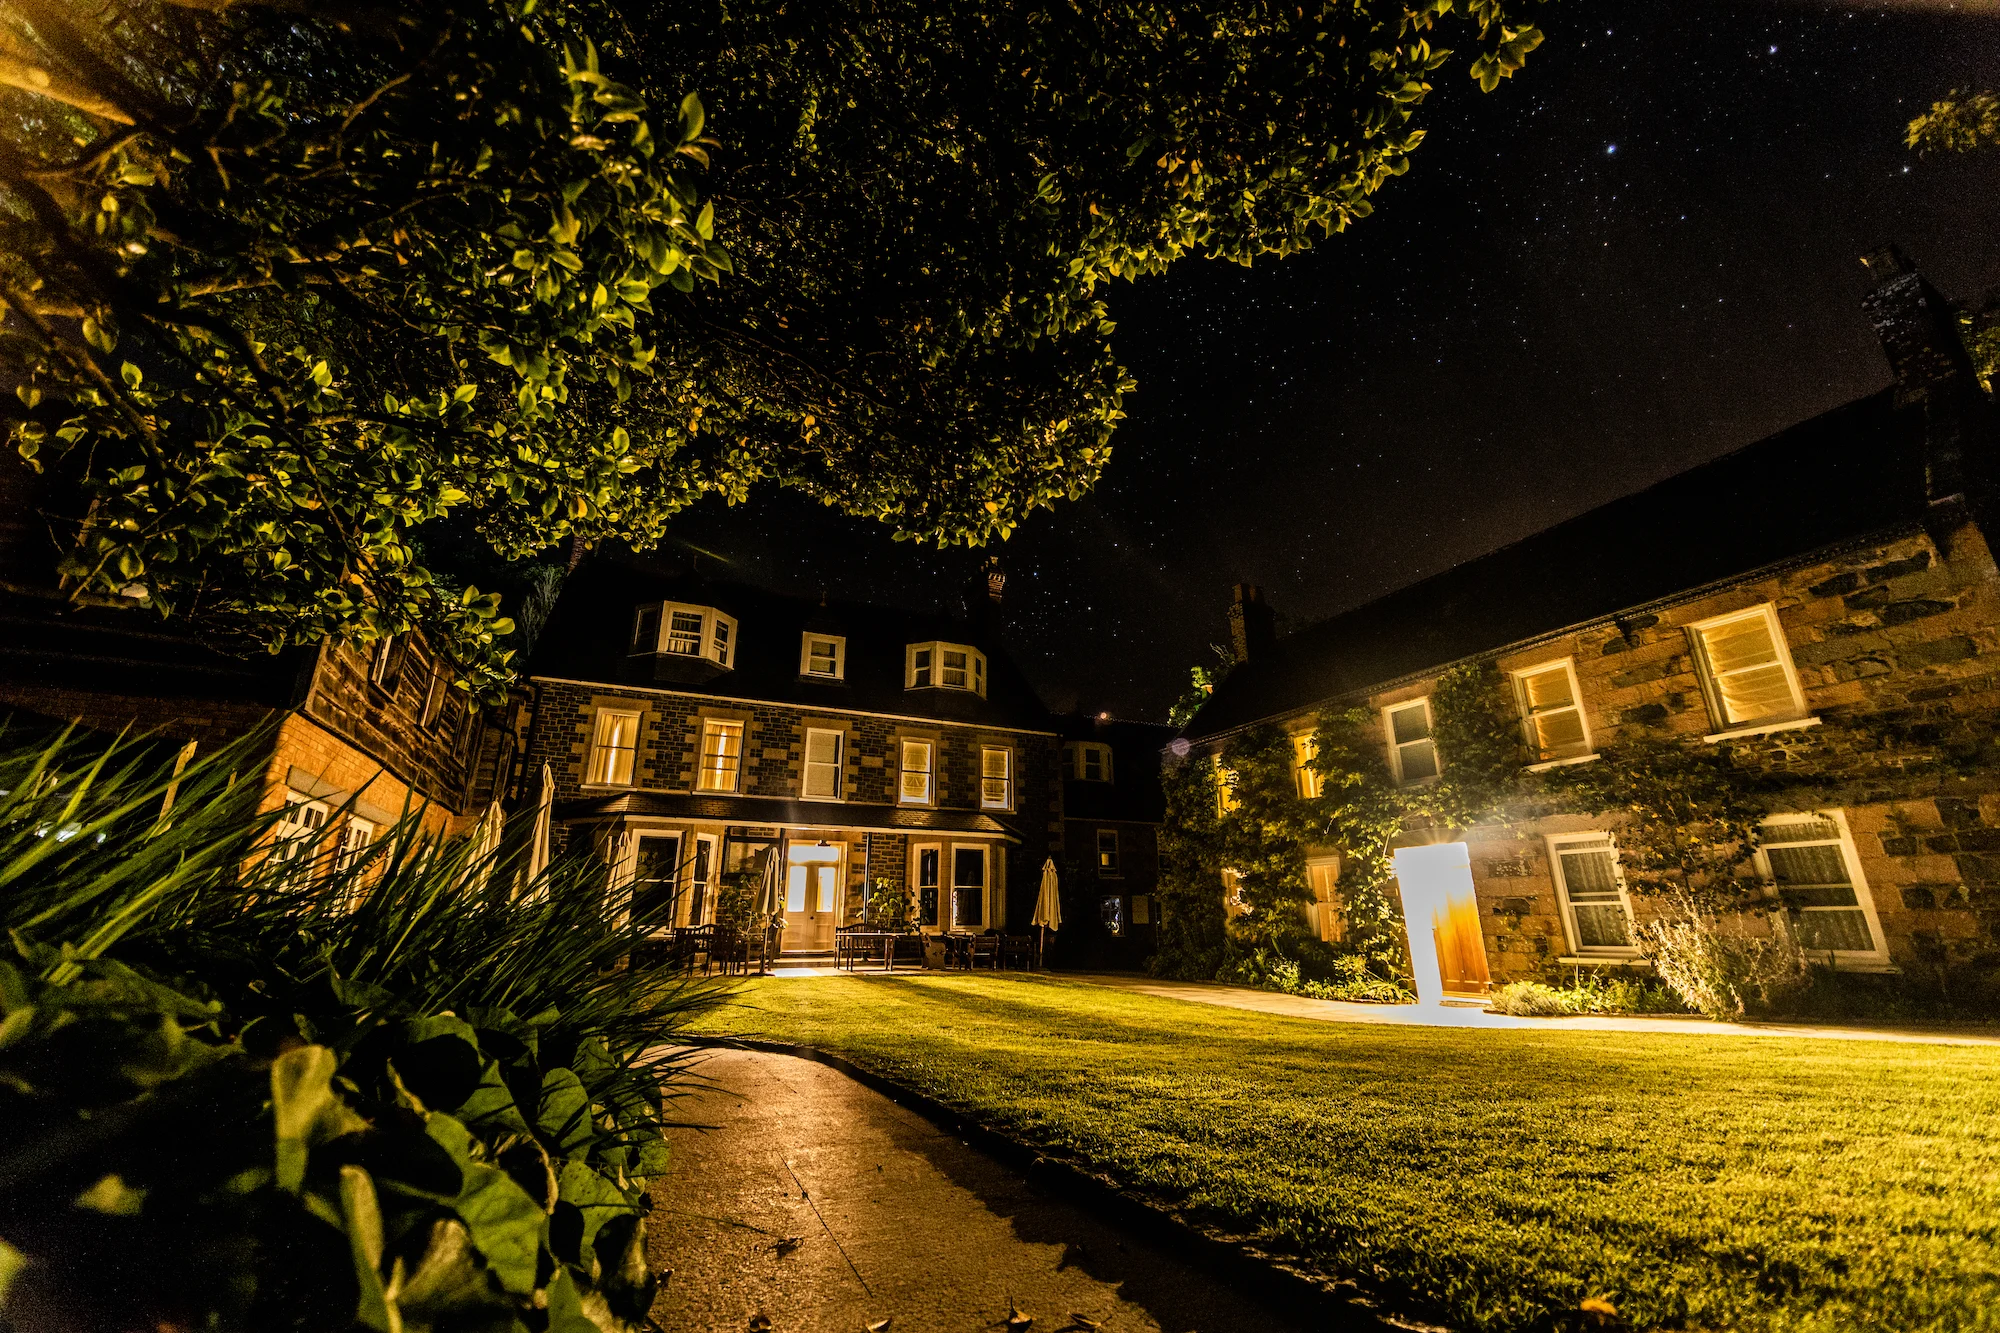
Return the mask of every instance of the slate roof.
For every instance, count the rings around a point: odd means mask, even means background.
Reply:
[[[745,585],[664,570],[641,557],[609,555],[588,561],[571,574],[529,660],[528,676],[622,684],[731,698],[850,710],[1049,732],[1054,728],[1049,712],[987,627],[949,616],[877,606],[790,597]],[[737,619],[736,661],[731,671],[704,671],[704,678],[673,681],[656,678],[652,659],[628,653],[636,607],[661,600],[713,607]],[[983,699],[968,690],[905,689],[905,646],[932,640],[976,646],[987,654],[987,692]],[[845,680],[808,679],[799,673],[802,635],[807,629],[846,638]]]
[[[1890,389],[1837,408],[1698,467],[1281,639],[1261,657],[1235,667],[1186,729],[1189,738],[1202,739],[1336,698],[1363,694],[1388,682],[1629,610],[1876,533],[1918,524],[1928,509],[1923,408],[1897,407]]]
[[[671,793],[635,790],[611,795],[556,803],[552,812],[555,818],[566,823],[644,816],[767,827],[830,828],[876,832],[909,833],[936,832],[992,835],[1019,842],[1019,838],[996,819],[977,811],[911,808],[892,804],[786,800],[700,793]]]

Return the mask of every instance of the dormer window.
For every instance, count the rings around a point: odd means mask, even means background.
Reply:
[[[805,632],[802,637],[800,673],[803,677],[825,680],[844,680],[845,637]]]
[[[737,626],[735,619],[711,607],[671,603],[641,605],[635,612],[631,653],[706,659],[724,668],[733,668],[735,630]]]
[[[906,661],[906,689],[935,688],[970,691],[984,697],[986,690],[986,658],[982,652],[966,645],[933,642],[908,645]]]
[[[1078,780],[1096,782],[1113,782],[1112,751],[1108,745],[1098,742],[1071,742],[1068,747],[1071,776]]]

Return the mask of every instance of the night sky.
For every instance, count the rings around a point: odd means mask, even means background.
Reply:
[[[1105,479],[1090,498],[1035,517],[1005,546],[1011,647],[1052,707],[1156,719],[1225,632],[1229,587],[1240,578],[1261,584],[1286,626],[1317,621],[1883,386],[1888,371],[1857,306],[1866,286],[1860,253],[1894,241],[1955,298],[2000,285],[2000,154],[1919,160],[1901,146],[1907,119],[1951,87],[2000,86],[2000,21],[1937,9],[1563,0],[1541,19],[1549,38],[1517,78],[1487,96],[1454,64],[1421,116],[1431,132],[1410,173],[1378,195],[1375,217],[1303,257],[1245,268],[1197,260],[1110,293],[1118,353],[1139,379]],[[787,591],[925,607],[956,603],[973,560],[890,542],[888,532],[773,490],[736,509],[706,502],[680,519],[675,538],[710,553],[709,571]]]

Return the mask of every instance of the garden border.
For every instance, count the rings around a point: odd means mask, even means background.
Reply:
[[[1399,1333],[1451,1333],[1451,1326],[1396,1311],[1356,1279],[1320,1277],[1282,1256],[1263,1250],[1249,1239],[1205,1227],[1182,1214],[1129,1191],[1107,1178],[970,1119],[966,1114],[821,1047],[760,1039],[683,1036],[686,1045],[714,1049],[737,1049],[802,1058],[824,1064],[914,1113],[1011,1169],[1037,1187],[1058,1182],[1069,1190],[1065,1200],[1152,1243],[1188,1254],[1209,1275],[1231,1285],[1256,1291],[1260,1300],[1317,1328],[1395,1330]]]

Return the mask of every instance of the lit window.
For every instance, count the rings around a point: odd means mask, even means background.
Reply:
[[[1225,912],[1227,916],[1237,916],[1248,910],[1242,895],[1242,880],[1240,871],[1230,868],[1222,868],[1221,875]]]
[[[1338,892],[1339,863],[1337,859],[1321,859],[1308,862],[1307,876],[1314,900],[1310,911],[1311,921],[1319,938],[1330,943],[1339,943],[1344,939],[1346,923],[1343,904]]]
[[[735,620],[711,607],[669,603],[640,606],[635,612],[632,652],[636,654],[664,654],[677,657],[704,658],[724,668],[733,667]]]
[[[378,829],[373,822],[350,815],[346,820],[341,831],[337,861],[338,868],[345,870],[357,863],[368,846],[372,845]]]
[[[951,895],[952,899],[951,921],[954,927],[983,927],[986,922],[986,895],[988,856],[985,846],[953,846]]]
[[[1122,896],[1103,896],[1100,901],[1100,919],[1107,933],[1115,937],[1124,935],[1124,901]]]
[[[934,755],[933,744],[928,740],[905,739],[900,744],[901,762],[899,792],[899,801],[908,804],[930,804],[933,798],[933,773]]]
[[[734,792],[738,789],[743,751],[744,723],[710,718],[704,724],[697,788],[706,791]]]
[[[1768,604],[1747,612],[1689,626],[1696,645],[1711,713],[1719,729],[1795,719],[1804,716],[1805,706],[1774,609]]]
[[[1570,939],[1578,955],[1633,956],[1636,952],[1632,941],[1630,907],[1619,870],[1613,840],[1606,834],[1590,834],[1572,838],[1550,838],[1549,845],[1554,877]]]
[[[981,804],[983,808],[1008,810],[1012,808],[1012,751],[1004,747],[982,747],[981,760]]]
[[[1108,745],[1096,742],[1075,742],[1068,746],[1071,773],[1078,780],[1098,782],[1111,782],[1113,778],[1112,751]]]
[[[1761,869],[1795,918],[1802,946],[1809,951],[1879,958],[1882,952],[1866,886],[1848,844],[1843,825],[1835,815],[1823,814],[1794,818],[1774,818],[1759,829]]]
[[[703,641],[705,618],[701,612],[686,610],[673,610],[669,614],[665,651],[670,654],[682,656],[700,656]]]
[[[630,786],[632,781],[641,714],[634,712],[599,709],[596,716],[586,782],[592,785]]]
[[[1150,895],[1133,895],[1131,903],[1131,921],[1134,926],[1143,926],[1152,924],[1152,899]]]
[[[1301,796],[1308,799],[1319,797],[1323,787],[1322,775],[1309,766],[1316,757],[1316,740],[1312,733],[1306,732],[1293,735],[1294,765],[1298,789]]]
[[[1384,714],[1395,778],[1400,783],[1412,783],[1437,777],[1439,767],[1432,731],[1430,703],[1427,698],[1385,709]]]
[[[327,804],[294,790],[286,793],[284,818],[274,826],[272,856],[285,868],[281,878],[295,886],[302,883],[315,856],[332,812]]]
[[[1095,831],[1097,872],[1100,877],[1115,878],[1122,876],[1119,837],[1118,830],[1101,828]]]
[[[842,777],[842,755],[844,735],[841,731],[808,728],[805,735],[802,795],[809,799],[836,800],[841,797]]]
[[[800,674],[809,677],[838,680],[844,678],[844,649],[845,641],[843,637],[806,633],[802,637]]]
[[[906,688],[940,688],[969,691],[984,696],[986,688],[986,657],[979,650],[963,645],[943,643],[926,643],[908,645],[906,663]]]
[[[1237,793],[1237,775],[1234,770],[1224,765],[1218,759],[1215,766],[1216,778],[1217,808],[1219,816],[1226,816],[1237,809],[1240,803]]]
[[[1536,763],[1549,763],[1589,756],[1593,750],[1571,662],[1567,660],[1514,673],[1514,680],[1529,749]]]

